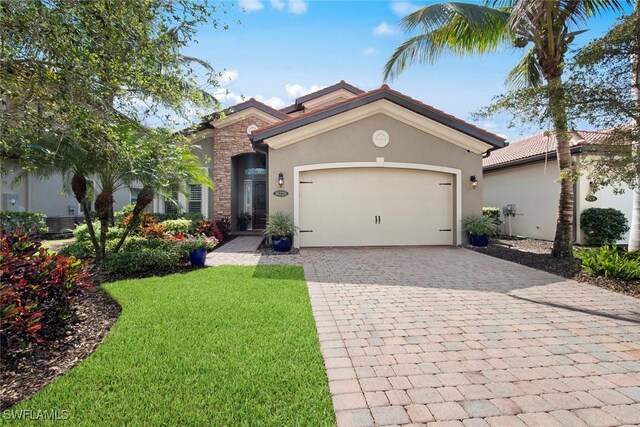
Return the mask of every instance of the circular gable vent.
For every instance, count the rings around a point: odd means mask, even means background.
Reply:
[[[253,125],[249,125],[246,130],[247,134],[249,134],[249,135],[254,131],[258,129],[258,126],[251,124]]]
[[[381,148],[385,147],[388,145],[389,141],[389,135],[386,131],[382,130],[378,130],[373,133],[372,140],[375,146]]]

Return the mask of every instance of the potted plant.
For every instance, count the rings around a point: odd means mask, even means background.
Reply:
[[[204,237],[197,236],[186,239],[183,239],[183,245],[185,245],[189,252],[189,256],[190,260],[192,266],[196,266],[201,267],[205,266],[207,251],[207,243]]]
[[[248,225],[250,222],[252,217],[250,213],[246,212],[244,212],[237,215],[237,227],[238,231],[243,231],[247,230]]]
[[[297,227],[295,227],[293,219],[291,215],[281,212],[276,212],[268,216],[267,224],[264,231],[265,235],[271,238],[274,251],[286,252],[291,250],[293,235],[297,233]]]
[[[463,226],[464,230],[468,235],[470,244],[474,246],[484,247],[489,245],[489,236],[493,234],[497,229],[497,225],[493,218],[479,214],[475,214],[467,217],[463,220]]]

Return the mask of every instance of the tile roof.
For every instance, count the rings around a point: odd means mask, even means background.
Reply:
[[[352,98],[314,110],[290,117],[286,120],[259,128],[252,133],[252,140],[256,143],[262,140],[343,112],[380,99],[387,99],[418,113],[497,147],[502,147],[504,143],[504,138],[462,120],[392,89],[385,85],[368,92],[364,92]]]
[[[537,157],[546,154],[555,154],[557,144],[557,140],[554,134],[544,131],[509,143],[506,147],[491,151],[490,154],[483,159],[483,169],[495,169],[516,163],[522,163],[529,159],[537,161]],[[600,143],[610,135],[610,131],[589,131],[577,130],[572,132],[570,143],[571,148]]]
[[[250,98],[250,99],[244,102],[235,105],[223,110],[225,115],[228,115],[242,111],[253,107],[268,114],[272,116],[283,120],[289,117],[286,114],[264,103],[259,101],[254,98]],[[219,113],[214,113],[202,119],[207,122],[218,119],[221,114]]]
[[[364,93],[363,90],[348,83],[343,80],[335,84],[310,93],[297,98],[293,104],[279,110],[284,113],[289,114],[300,110],[303,103],[342,89],[357,95]]]

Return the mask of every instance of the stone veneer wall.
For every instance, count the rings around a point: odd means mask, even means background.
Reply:
[[[213,153],[213,177],[215,185],[213,201],[214,204],[215,216],[231,216],[231,205],[232,193],[231,189],[232,181],[232,158],[237,155],[245,153],[253,153],[254,151],[250,140],[246,132],[247,126],[254,125],[261,127],[267,125],[267,122],[256,117],[249,117],[240,121],[224,127],[215,130],[214,136]]]

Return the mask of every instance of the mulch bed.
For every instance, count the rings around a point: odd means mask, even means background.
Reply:
[[[625,281],[604,277],[595,277],[582,272],[580,265],[580,260],[576,258],[564,260],[551,257],[552,242],[532,239],[502,239],[491,239],[491,244],[486,248],[474,247],[469,247],[478,252],[548,272],[566,278],[598,286],[613,291],[640,298],[640,281]]]
[[[120,314],[121,309],[119,305],[103,291],[96,288],[85,292],[75,307],[76,319],[68,327],[65,333],[60,339],[38,345],[32,345],[17,353],[2,358],[0,365],[0,410],[5,410],[30,396],[78,364],[96,349],[108,333]]]

